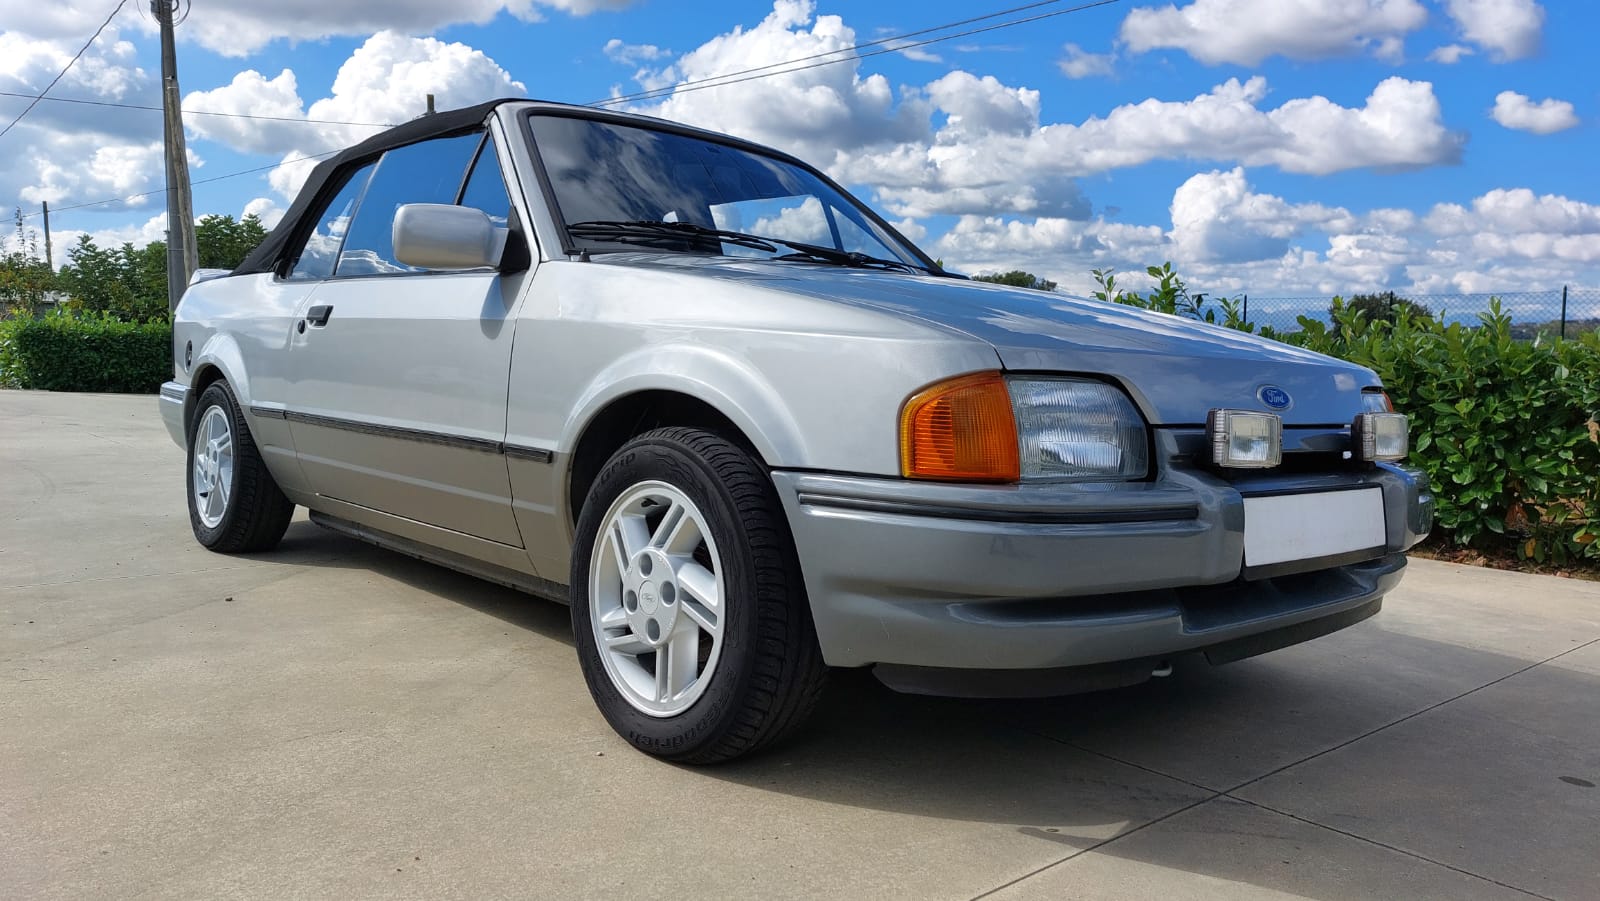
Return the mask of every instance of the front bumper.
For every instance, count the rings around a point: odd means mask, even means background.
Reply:
[[[1404,551],[1425,537],[1432,523],[1432,500],[1420,475],[1384,464],[1360,472],[1266,475],[1242,485],[1201,470],[1170,469],[1156,482],[1109,485],[965,486],[777,471],[773,474],[793,531],[824,657],[831,666],[871,665],[977,671],[1058,670],[1130,661],[1158,661],[1176,654],[1212,649],[1229,660],[1248,655],[1252,635],[1292,640],[1259,641],[1255,653],[1324,633],[1315,624],[1350,623],[1376,610],[1381,597],[1398,583],[1405,564]],[[1386,524],[1386,547],[1366,560],[1322,560],[1285,574],[1247,573],[1243,567],[1245,493],[1331,490],[1359,485],[1382,487]]]

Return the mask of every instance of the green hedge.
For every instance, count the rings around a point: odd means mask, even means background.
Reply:
[[[1335,302],[1333,327],[1307,319],[1291,342],[1367,366],[1379,374],[1398,409],[1410,416],[1413,446],[1410,462],[1426,470],[1435,484],[1439,524],[1462,545],[1514,544],[1520,556],[1539,560],[1600,559],[1600,335],[1590,333],[1575,340],[1525,341],[1512,338],[1511,322],[1495,301],[1476,327],[1401,314],[1394,323],[1368,320]]]
[[[35,319],[16,319],[0,322],[0,386],[42,390],[135,393],[153,393],[172,376],[172,325],[162,320],[140,323],[122,321],[106,315],[75,316],[63,311]]]
[[[1331,308],[1332,324],[1301,316],[1297,333],[1261,329],[1264,336],[1351,361],[1377,371],[1398,410],[1410,416],[1412,445],[1409,463],[1424,470],[1434,484],[1439,528],[1455,544],[1506,549],[1539,561],[1600,560],[1600,333],[1589,333],[1572,340],[1518,340],[1496,300],[1472,327],[1396,309],[1393,321],[1375,320],[1335,298]],[[1192,294],[1169,265],[1148,269],[1156,288],[1145,295],[1119,288],[1110,271],[1096,271],[1100,299],[1161,311],[1252,332],[1234,301]]]

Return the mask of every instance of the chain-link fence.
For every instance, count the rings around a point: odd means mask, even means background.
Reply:
[[[1402,304],[1415,305],[1448,322],[1478,323],[1478,315],[1489,310],[1491,299],[1498,299],[1503,313],[1512,317],[1514,335],[1531,339],[1539,335],[1572,337],[1583,331],[1600,331],[1600,288],[1566,286],[1550,290],[1462,294],[1410,294],[1402,292],[1346,297],[1366,306],[1370,315],[1380,315]],[[1281,331],[1299,331],[1298,317],[1304,316],[1327,323],[1330,318],[1331,298],[1324,296],[1263,296],[1240,294],[1246,320],[1258,326],[1268,326]]]

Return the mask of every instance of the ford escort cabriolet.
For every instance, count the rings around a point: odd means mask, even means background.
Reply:
[[[176,311],[174,379],[161,388],[160,407],[174,440],[187,451],[188,504],[195,538],[217,553],[265,552],[282,538],[296,506],[333,531],[570,604],[578,662],[604,719],[639,750],[699,764],[731,759],[782,738],[806,718],[830,668],[868,668],[894,690],[975,697],[1039,696],[1140,683],[1187,654],[1225,663],[1330,633],[1375,614],[1433,519],[1426,481],[1402,465],[1408,432],[1372,371],[1245,333],[1063,294],[982,284],[948,272],[830,178],[792,156],[728,136],[630,114],[512,99],[424,117],[382,133],[319,164],[269,238],[231,273],[199,273]]]

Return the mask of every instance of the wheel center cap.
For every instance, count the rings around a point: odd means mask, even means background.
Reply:
[[[659,602],[658,590],[653,583],[645,582],[639,590],[639,606],[647,614],[654,614],[658,608]]]

